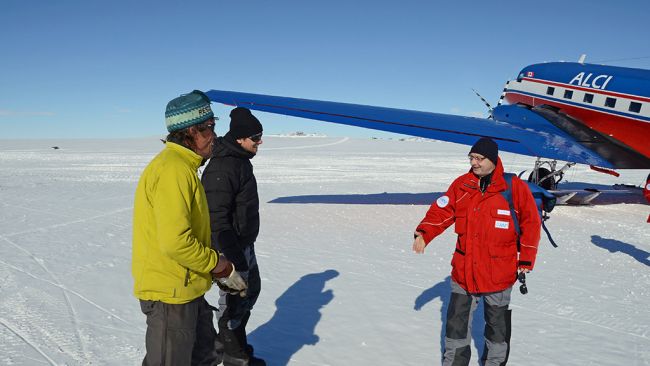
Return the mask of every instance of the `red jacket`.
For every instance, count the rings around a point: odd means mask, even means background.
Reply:
[[[520,238],[520,253],[517,249],[517,236],[507,201],[500,192],[505,191],[507,186],[504,178],[501,160],[499,158],[489,186],[483,194],[479,189],[479,179],[471,171],[457,178],[451,185],[445,195],[432,204],[423,220],[416,228],[422,235],[427,244],[455,222],[455,231],[458,235],[455,252],[452,259],[452,279],[470,293],[484,293],[500,291],[510,287],[516,280],[517,267],[533,269],[540,237],[540,229],[541,223],[534,199],[527,185],[515,176],[512,180],[512,197],[514,208],[518,218],[521,233]]]

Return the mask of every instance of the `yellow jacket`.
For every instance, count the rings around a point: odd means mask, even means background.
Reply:
[[[133,218],[132,274],[134,279],[134,295],[141,300],[154,300],[172,304],[181,304],[186,303],[202,295],[211,288],[211,271],[217,264],[218,256],[210,245],[211,236],[209,212],[203,187],[197,175],[197,170],[202,160],[201,156],[186,148],[168,141],[165,148],[154,158],[145,169],[138,184],[135,195]]]

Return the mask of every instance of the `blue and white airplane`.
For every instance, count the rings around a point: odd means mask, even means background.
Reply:
[[[548,189],[555,189],[565,169],[576,163],[590,165],[592,169],[616,175],[612,169],[650,169],[650,70],[567,62],[555,62],[529,65],[523,68],[516,79],[507,83],[498,105],[490,110],[489,118],[477,118],[410,110],[227,91],[211,90],[206,93],[212,101],[272,113],[300,117],[471,145],[480,137],[490,137],[499,144],[500,150],[538,157],[531,179]],[[568,162],[562,169],[556,170],[557,160]],[[503,99],[510,104],[500,104]],[[550,169],[542,168],[547,163]]]

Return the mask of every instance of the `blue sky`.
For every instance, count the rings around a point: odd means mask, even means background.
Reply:
[[[448,2],[403,0],[399,1],[302,0],[196,1],[0,0],[0,138],[137,137],[165,135],[164,110],[168,100],[194,89],[221,89],[467,115],[486,115],[486,109],[470,89],[475,88],[494,104],[506,80],[515,77],[520,69],[529,64],[547,61],[576,61],[582,53],[587,54],[587,61],[650,69],[649,1],[594,2],[590,1],[464,1]],[[390,136],[376,131],[256,112],[268,134],[300,131],[338,136]],[[213,103],[214,112],[221,118],[218,129],[221,135],[227,130],[229,108]]]

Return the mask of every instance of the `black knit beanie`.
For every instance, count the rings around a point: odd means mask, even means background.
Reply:
[[[481,155],[487,158],[491,161],[496,165],[498,160],[498,145],[492,139],[485,137],[481,137],[472,147],[469,154],[476,153]]]
[[[230,134],[236,139],[249,137],[262,132],[263,128],[258,119],[253,115],[249,109],[242,107],[238,107],[233,109],[230,113],[231,120],[230,125]]]

